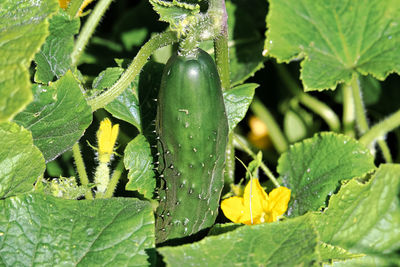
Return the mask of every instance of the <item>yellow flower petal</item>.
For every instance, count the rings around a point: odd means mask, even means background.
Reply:
[[[221,208],[227,218],[236,223],[241,223],[249,225],[254,224],[258,224],[266,222],[273,222],[277,220],[279,216],[283,215],[286,212],[290,198],[291,190],[285,187],[280,187],[272,190],[269,196],[263,189],[257,179],[253,179],[246,185],[243,197],[233,197],[223,200],[221,204]],[[250,203],[250,190],[251,192],[251,206]],[[251,215],[249,214],[251,209]]]
[[[270,199],[269,203],[270,207],[270,210],[275,212],[277,215],[275,216],[280,216],[284,214],[286,212],[290,198],[291,194],[291,190],[285,187],[281,186],[272,190],[269,195]]]
[[[119,125],[117,124],[113,126],[112,127],[111,121],[107,118],[100,123],[100,125],[99,129],[97,133],[98,145],[99,160],[104,163],[109,162],[112,154],[113,154],[114,146],[118,135],[119,129]]]
[[[260,216],[264,210],[264,206],[269,204],[268,203],[268,199],[269,199],[267,194],[261,186],[258,179],[251,179],[252,182],[250,182],[246,185],[244,193],[244,199],[245,213],[246,213],[250,216],[250,209],[251,209],[253,217],[253,219]],[[250,190],[251,192],[251,204],[250,201]]]
[[[244,208],[243,199],[242,197],[238,197],[234,196],[236,197],[231,197],[226,199],[221,202],[221,208],[225,216],[230,220],[235,223],[241,223],[242,218],[244,215]]]

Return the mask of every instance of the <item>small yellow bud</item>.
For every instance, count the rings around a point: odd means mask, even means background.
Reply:
[[[110,160],[114,150],[114,146],[118,135],[119,129],[119,125],[117,124],[113,126],[112,127],[111,121],[107,118],[100,123],[99,131],[98,129],[97,133],[98,145],[99,161],[102,163],[108,163]]]

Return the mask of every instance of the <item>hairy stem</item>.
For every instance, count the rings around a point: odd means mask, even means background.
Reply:
[[[357,126],[360,134],[364,134],[368,129],[369,128],[367,119],[362,98],[362,94],[359,82],[358,75],[353,75],[353,77],[351,81],[351,86],[353,97],[355,110],[356,120]]]
[[[222,12],[222,17],[220,22],[221,28],[217,34],[214,40],[215,59],[219,75],[221,80],[221,84],[223,91],[230,89],[230,78],[229,59],[228,36],[227,14],[224,0],[211,1],[213,2],[212,5],[210,3],[210,9],[214,9],[219,8],[221,14]]]
[[[384,120],[376,124],[361,137],[359,141],[365,145],[368,146],[375,140],[381,139],[382,138],[389,132],[395,129],[400,126],[400,109],[393,114]]]
[[[89,40],[93,34],[95,29],[97,26],[101,18],[113,0],[100,0],[96,5],[79,34],[75,44],[74,49],[71,55],[72,66],[76,66],[80,57],[82,54]]]
[[[211,0],[210,5],[211,15],[214,10],[218,10],[215,14],[222,13],[221,24],[220,22],[221,27],[217,33],[214,42],[215,59],[217,67],[221,82],[222,90],[225,91],[230,89],[230,77],[229,62],[228,39],[228,33],[227,16],[225,4],[225,0]],[[225,153],[226,159],[224,180],[224,184],[229,187],[229,185],[234,183],[235,165],[235,149],[233,143],[233,133],[230,133],[228,138],[227,148]]]
[[[257,155],[243,142],[239,136],[235,135],[234,136],[234,141],[248,154],[255,160],[257,160]],[[270,179],[275,186],[278,187],[280,186],[276,178],[268,167],[262,162],[261,162],[260,166],[263,171]]]
[[[353,95],[351,86],[347,85],[345,85],[341,87],[343,94],[343,128],[344,134],[349,135],[347,136],[355,137],[355,133],[354,129],[355,123],[355,109]]]
[[[253,102],[250,107],[253,112],[258,117],[266,124],[269,131],[270,137],[272,142],[278,153],[282,153],[288,149],[288,143],[278,124],[273,117],[269,110],[265,107],[261,101],[256,98],[254,98]]]
[[[130,65],[125,71],[117,82],[113,86],[103,93],[96,97],[88,100],[88,104],[91,106],[93,111],[103,107],[112,101],[125,90],[135,77],[141,70],[146,63],[151,54],[157,49],[167,45],[172,44],[178,40],[176,35],[173,31],[168,31],[154,36],[141,48],[136,56]]]
[[[112,176],[107,188],[107,189],[104,195],[104,198],[111,198],[117,186],[119,180],[124,170],[124,164],[122,159],[121,159],[115,169]]]
[[[358,77],[358,75],[353,75],[353,77],[351,81],[351,86],[353,95],[355,110],[356,117],[356,121],[359,131],[360,134],[363,135],[369,130],[369,124],[368,126],[367,116],[364,108],[364,104],[362,98],[362,93]],[[377,142],[382,152],[384,158],[386,162],[392,162],[392,159],[389,148],[386,143],[385,140],[382,139]],[[387,133],[388,131],[384,132]]]
[[[73,155],[77,170],[79,176],[80,182],[83,187],[88,188],[89,180],[86,171],[84,163],[80,149],[79,145],[79,141],[73,145],[72,152],[73,150]],[[87,190],[85,194],[85,198],[88,199],[93,199],[93,196],[90,190]]]
[[[340,121],[338,117],[334,111],[327,105],[321,101],[314,97],[304,92],[297,84],[293,79],[286,69],[282,64],[274,64],[277,70],[282,79],[281,79],[285,84],[292,94],[296,96],[302,104],[312,111],[317,114],[326,122],[329,127],[331,131],[338,132],[340,131]]]

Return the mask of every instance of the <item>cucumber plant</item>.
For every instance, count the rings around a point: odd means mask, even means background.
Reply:
[[[159,143],[159,174],[161,179],[160,198],[160,204],[157,210],[156,226],[157,236],[157,242],[188,235],[195,233],[202,229],[210,226],[214,223],[217,213],[220,195],[223,185],[223,172],[228,134],[228,125],[219,77],[214,61],[206,52],[200,49],[195,49],[192,53],[185,55],[176,54],[170,58],[164,69],[159,95],[156,125]]]
[[[0,266],[162,266],[265,266],[317,266],[335,264],[350,266],[400,266],[400,163],[400,117],[399,100],[400,18],[399,0],[338,0],[334,1],[258,0],[253,1],[209,0],[143,0],[139,3],[127,0],[2,0],[0,6],[2,28],[0,50],[3,60],[0,73]],[[242,177],[245,168],[235,170],[235,159],[246,161],[246,154],[254,159],[247,167],[252,175]],[[238,124],[244,117],[249,106],[258,123]],[[120,6],[111,9],[100,29],[95,29],[109,5]],[[169,28],[155,26],[154,9]],[[307,92],[330,89],[337,91],[327,94]],[[223,214],[216,218],[219,199]],[[178,48],[178,53],[171,56],[171,48]],[[255,153],[252,143],[262,150]],[[293,62],[288,69],[283,63]],[[253,90],[259,86],[255,99]],[[224,224],[228,219],[236,224]],[[300,80],[293,78],[300,73]]]

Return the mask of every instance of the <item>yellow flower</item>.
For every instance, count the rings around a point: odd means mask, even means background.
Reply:
[[[279,215],[280,216],[286,212],[290,198],[291,190],[285,187],[279,187],[272,190],[269,195],[265,192],[259,183],[258,179],[253,179],[246,185],[243,197],[231,197],[222,201],[221,208],[225,216],[233,222],[247,224],[247,225],[264,223],[265,222],[273,222],[277,220]],[[251,200],[249,199],[251,194]]]
[[[105,163],[109,162],[113,153],[115,143],[118,135],[119,129],[119,125],[117,124],[113,126],[112,127],[111,121],[107,118],[100,123],[99,131],[98,129],[97,133],[98,145],[99,161],[103,163]]]

